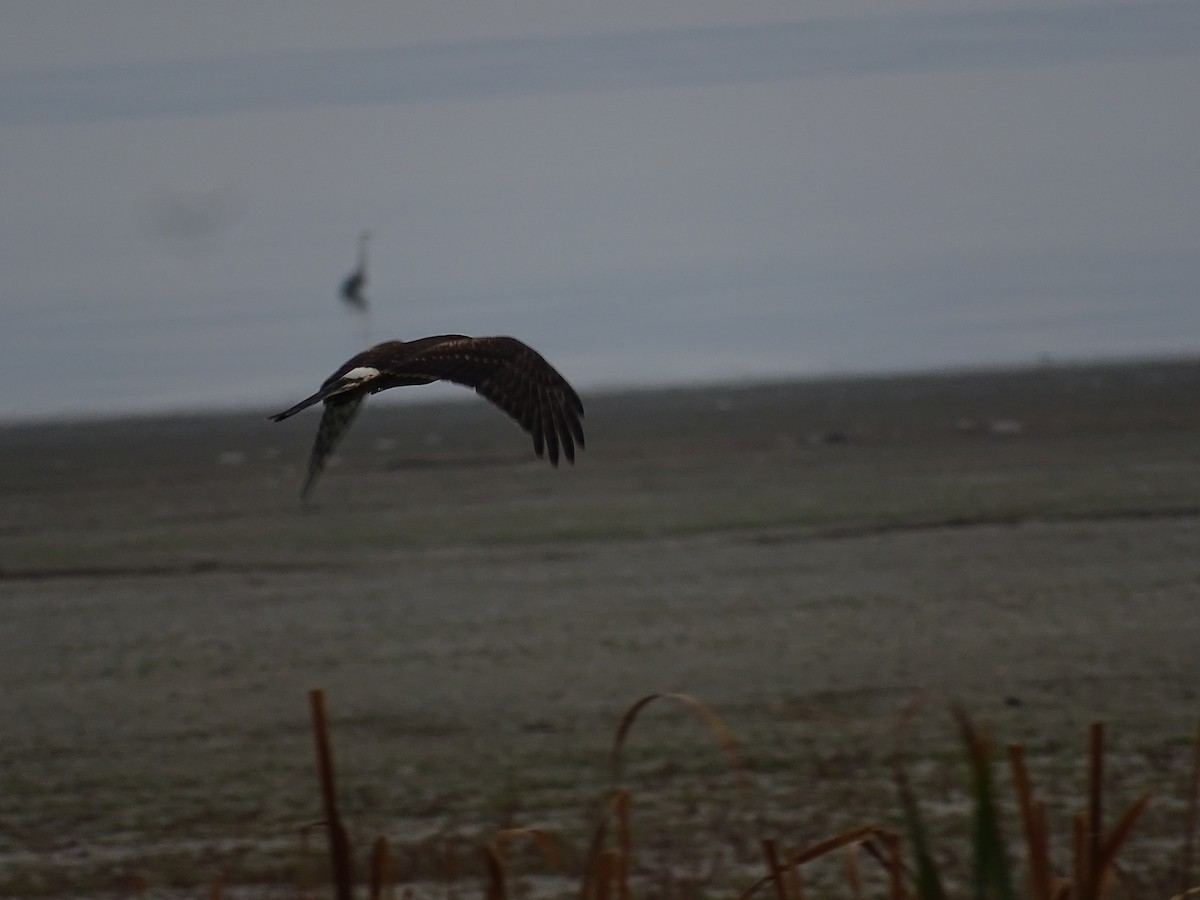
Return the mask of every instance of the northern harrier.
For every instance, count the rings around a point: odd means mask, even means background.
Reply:
[[[357,264],[355,269],[343,280],[340,290],[340,295],[343,301],[353,309],[359,312],[366,312],[368,304],[364,291],[367,283],[367,245],[371,236],[371,231],[364,231],[359,235]]]
[[[555,368],[533,349],[513,337],[470,337],[462,335],[437,335],[408,342],[397,340],[380,343],[351,358],[335,371],[316,393],[283,412],[269,417],[279,422],[319,402],[324,402],[324,412],[309,460],[307,474],[300,493],[305,499],[319,476],[328,457],[349,426],[367,395],[391,388],[447,381],[470,387],[512,417],[532,437],[535,454],[557,467],[560,453],[573,463],[576,445],[584,447],[583,406],[576,392]]]

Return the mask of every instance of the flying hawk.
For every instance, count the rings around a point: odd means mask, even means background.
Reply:
[[[350,425],[366,396],[389,388],[446,381],[470,387],[512,417],[532,438],[536,456],[548,455],[550,463],[557,467],[560,453],[573,463],[576,445],[584,447],[583,406],[575,390],[539,353],[513,337],[471,337],[453,334],[427,337],[411,341],[388,341],[369,348],[346,361],[321,386],[319,391],[288,409],[269,418],[279,422],[321,401],[325,408],[309,460],[307,474],[301,490],[302,500],[311,491],[329,456]]]

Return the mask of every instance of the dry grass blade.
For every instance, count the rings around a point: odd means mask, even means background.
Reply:
[[[1074,891],[1078,892],[1087,881],[1091,866],[1088,854],[1088,821],[1086,812],[1079,812],[1074,816],[1072,834]],[[1079,897],[1085,900],[1091,895],[1079,893]]]
[[[853,843],[859,843],[876,834],[884,834],[873,826],[861,826],[815,844],[804,850],[791,853],[778,868],[774,868],[766,875],[756,881],[739,896],[739,900],[747,900],[767,885],[773,883],[779,874],[790,868],[797,867],[812,860]]]
[[[1152,791],[1146,790],[1136,799],[1119,819],[1111,834],[1102,843],[1100,853],[1095,865],[1097,890],[1097,896],[1101,895],[1109,873],[1113,871],[1115,864],[1115,858],[1120,848],[1127,840],[1136,822],[1147,806],[1152,795]]]
[[[1098,897],[1100,893],[1100,880],[1103,874],[1100,858],[1103,829],[1102,815],[1103,811],[1103,754],[1104,734],[1103,723],[1093,722],[1089,730],[1088,806],[1087,819],[1087,851],[1089,863],[1086,869],[1087,880],[1078,885],[1083,897]]]
[[[630,798],[628,790],[619,787],[611,793],[602,804],[592,836],[585,862],[580,894],[581,898],[589,898],[597,891],[608,891],[609,885],[603,881],[609,877],[604,847],[608,832],[608,822],[610,814],[617,814],[619,834],[618,838],[621,848],[619,861],[625,873],[622,877],[627,879],[630,844],[629,814]]]
[[[1045,803],[1039,800],[1034,804],[1032,825],[1034,829],[1032,839],[1035,845],[1040,848],[1042,860],[1038,865],[1045,870],[1047,900],[1054,900],[1056,891],[1059,883],[1066,880],[1053,874],[1051,862],[1046,809]]]
[[[595,900],[610,900],[613,892],[612,888],[619,862],[616,851],[608,850],[601,853],[596,861],[595,878],[593,882],[595,892],[594,896]]]
[[[616,874],[619,900],[630,900],[631,893],[629,880],[632,851],[631,796],[628,790],[618,790],[614,798],[614,805],[618,826],[618,866]]]
[[[1008,761],[1013,770],[1013,781],[1016,788],[1016,796],[1021,812],[1021,822],[1025,835],[1025,844],[1030,866],[1030,894],[1034,900],[1051,900],[1050,849],[1045,830],[1045,809],[1033,797],[1033,788],[1028,771],[1025,767],[1025,752],[1014,745],[1008,747]]]
[[[373,900],[381,900],[385,893],[391,893],[391,863],[389,847],[385,838],[380,836],[373,842],[370,865],[369,897]]]
[[[612,757],[614,768],[619,777],[621,752],[633,724],[642,710],[652,702],[658,699],[670,699],[683,704],[697,713],[715,734],[732,762],[743,784],[749,785],[749,776],[737,743],[731,732],[719,717],[703,703],[691,695],[673,692],[661,692],[651,694],[641,698],[630,707],[621,720],[614,742]]]
[[[836,850],[849,845],[862,842],[872,836],[883,834],[874,826],[860,826],[814,844],[802,851],[793,852],[789,857],[787,864],[791,866],[800,865]]]
[[[487,900],[506,900],[506,891],[504,867],[502,860],[494,846],[489,845],[484,848],[484,852],[487,874],[487,887],[486,896]]]
[[[606,803],[603,810],[599,816],[589,844],[580,889],[581,900],[588,900],[596,889],[596,882],[600,875],[600,862],[608,828],[608,804]]]
[[[886,857],[880,859],[875,849],[873,841],[868,841],[864,845],[869,853],[883,863],[889,874],[889,899],[894,900],[909,900],[911,894],[909,887],[911,875],[904,863],[903,858],[901,836],[896,833],[882,830],[875,833],[878,839],[882,841],[887,851]]]
[[[326,826],[328,830],[331,861],[337,900],[351,900],[353,892],[352,879],[352,865],[348,838],[337,811],[333,763],[323,693],[320,689],[312,689],[309,695]]]
[[[863,844],[855,842],[845,847],[844,863],[845,873],[853,900],[862,900],[863,894],[863,888],[860,863],[860,852]]]
[[[1028,856],[1030,887],[1030,893],[1033,900],[1051,900],[1052,890],[1048,843],[1044,825],[1044,810],[1035,800],[1022,749],[1015,745],[1009,745],[1008,753],[1022,821]]]
[[[775,890],[776,900],[789,900],[787,889],[782,877],[784,868],[780,863],[777,852],[776,842],[769,838],[762,838],[761,844],[768,866],[768,877]]]
[[[800,867],[797,865],[788,867],[785,872],[785,876],[787,880],[787,891],[792,900],[804,900],[803,882]],[[852,850],[856,845],[852,845],[848,849]]]

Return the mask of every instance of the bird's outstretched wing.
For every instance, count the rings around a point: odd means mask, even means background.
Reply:
[[[365,398],[365,393],[341,396],[326,401],[323,414],[309,459],[306,476],[301,489],[301,499],[305,500],[322,472],[331,453],[344,435],[358,412]]]
[[[442,335],[404,343],[404,357],[392,363],[380,362],[379,367],[386,372],[380,383],[389,379],[444,380],[470,387],[510,416],[532,437],[535,454],[540,458],[547,455],[552,465],[558,466],[560,451],[570,463],[574,461],[576,444],[582,449],[585,443],[582,425],[583,406],[576,392],[559,372],[531,347],[512,337],[468,337],[460,335]]]

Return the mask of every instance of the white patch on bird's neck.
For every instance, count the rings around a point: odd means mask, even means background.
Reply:
[[[362,366],[352,369],[341,376],[343,380],[358,381],[365,381],[380,376],[380,371],[373,367]]]

